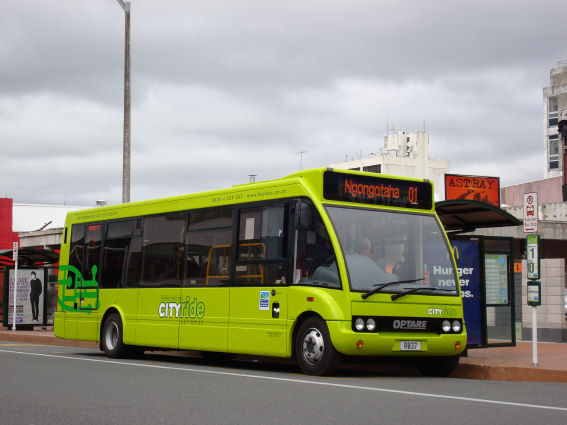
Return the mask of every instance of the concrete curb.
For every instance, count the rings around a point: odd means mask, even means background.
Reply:
[[[547,382],[556,382],[567,383],[567,371],[563,370],[540,369],[535,367],[499,366],[480,364],[472,364],[459,364],[457,368],[450,376],[454,378],[489,380],[512,381]]]

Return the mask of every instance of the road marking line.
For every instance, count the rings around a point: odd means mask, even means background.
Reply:
[[[418,392],[383,388],[369,387],[331,382],[313,381],[302,379],[298,379],[264,376],[233,372],[205,370],[199,369],[167,366],[144,364],[122,361],[99,359],[84,358],[61,355],[16,351],[0,349],[0,352],[12,354],[18,354],[62,359],[83,361],[106,364],[121,365],[189,372],[201,373],[264,380],[300,384],[307,384],[353,390],[371,391],[423,397],[446,399],[479,403],[533,408],[550,410],[567,411],[567,407],[562,407],[541,405],[475,398],[469,397],[422,393]]]

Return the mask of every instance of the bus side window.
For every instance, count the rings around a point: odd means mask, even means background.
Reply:
[[[77,276],[75,272],[82,273],[83,256],[85,236],[85,224],[72,224],[69,257],[69,265],[73,268],[66,273],[70,279],[70,284],[69,289],[75,288],[75,285],[78,278],[82,280],[82,276]]]
[[[102,232],[103,224],[89,224],[86,229],[85,244],[85,248],[83,270],[84,282],[98,282],[99,279],[100,261],[102,242]]]
[[[104,288],[118,288],[124,286],[125,265],[128,257],[128,252],[133,232],[136,222],[135,220],[112,222],[108,223],[103,251],[103,266],[101,278],[101,286]]]
[[[188,230],[185,240],[185,267],[184,286],[221,286],[229,283],[231,266],[232,222],[232,207],[222,207],[200,211],[190,211],[188,219]]]
[[[183,265],[182,256],[186,222],[186,216],[183,211],[165,214],[144,217],[142,260],[142,278],[139,285],[149,287],[172,287],[181,286],[182,271]]]
[[[296,267],[294,275],[294,283],[298,284],[317,285],[335,287],[340,287],[340,282],[336,259],[332,244],[328,232],[320,215],[311,203],[304,202],[300,202],[298,209],[299,216],[297,234],[296,259]]]
[[[278,204],[252,208],[247,208],[240,211],[235,283],[247,285],[263,285],[286,284],[288,277],[288,236],[289,204]]]

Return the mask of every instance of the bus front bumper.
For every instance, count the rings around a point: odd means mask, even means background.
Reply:
[[[466,332],[455,334],[440,334],[428,332],[356,332],[352,330],[351,322],[341,321],[329,321],[327,323],[334,348],[342,354],[354,356],[457,356],[466,348]]]

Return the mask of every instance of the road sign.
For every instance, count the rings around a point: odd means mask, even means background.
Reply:
[[[18,242],[13,242],[13,261],[17,261],[18,259]]]
[[[525,193],[523,196],[523,229],[524,233],[537,233],[538,229],[538,208],[537,193]]]
[[[530,281],[527,285],[527,304],[531,306],[541,306],[541,283],[538,281]]]
[[[539,245],[540,239],[539,235],[529,234],[526,238],[526,243],[527,273],[527,278],[536,280],[540,278],[539,274],[540,264]]]

